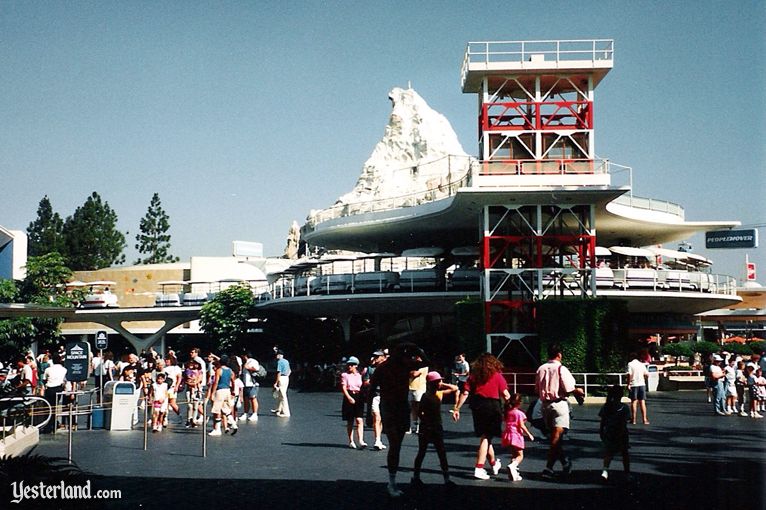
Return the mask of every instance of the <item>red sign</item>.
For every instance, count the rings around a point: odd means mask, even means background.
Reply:
[[[747,275],[746,279],[749,281],[755,281],[756,279],[756,264],[751,262],[746,262],[747,269],[746,271]]]

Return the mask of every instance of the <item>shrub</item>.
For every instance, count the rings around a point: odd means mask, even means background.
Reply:
[[[562,299],[541,301],[537,305],[537,320],[540,343],[540,360],[547,360],[547,346],[553,343],[559,343],[562,347],[566,366],[573,372],[615,372],[624,370],[625,359],[629,350],[627,330],[628,318],[626,302],[617,300],[591,299]]]
[[[750,345],[745,344],[733,343],[723,345],[723,350],[732,353],[742,355],[749,355],[753,353]]]
[[[671,343],[666,345],[662,347],[662,353],[676,357],[691,358],[694,354],[693,346],[691,342],[680,342],[676,343]]]
[[[712,342],[702,341],[700,342],[693,342],[692,347],[693,351],[701,354],[704,356],[712,353],[719,352],[721,349],[719,345]]]
[[[754,342],[751,342],[747,345],[753,354],[754,353],[760,353],[766,350],[766,341],[758,341]]]

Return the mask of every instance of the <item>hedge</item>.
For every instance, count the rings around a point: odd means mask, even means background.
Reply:
[[[626,301],[599,299],[560,299],[540,301],[537,305],[537,320],[540,345],[540,360],[547,360],[547,346],[553,343],[558,343],[562,346],[564,363],[572,372],[624,372],[627,354],[631,348],[627,333],[628,321],[628,310]]]

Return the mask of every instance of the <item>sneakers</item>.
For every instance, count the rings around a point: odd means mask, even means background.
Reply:
[[[566,458],[562,463],[562,470],[564,475],[568,475],[571,471],[572,469],[572,463],[570,459]]]
[[[222,434],[221,429],[214,429],[207,434],[210,436],[221,436]]]
[[[386,446],[380,441],[378,441],[374,443],[373,448],[378,451],[386,449]]]
[[[521,481],[522,479],[517,467],[513,464],[509,464],[507,467],[509,480],[514,481]]]
[[[747,417],[748,415],[746,411],[744,410],[743,410],[738,414],[743,417]]]
[[[353,449],[357,449],[357,446],[354,441],[351,441],[349,444],[349,448]]]
[[[247,421],[253,422],[257,422],[258,420],[258,415],[256,414],[251,414],[247,417]]]
[[[486,470],[484,468],[480,468],[476,467],[474,471],[474,477],[481,480],[486,480],[490,479],[490,477]]]
[[[720,416],[725,416],[727,415],[723,412],[719,410],[716,410],[716,414]]]
[[[495,464],[491,465],[492,470],[494,475],[496,476],[500,472],[502,465],[501,461],[498,459],[496,459]]]
[[[605,481],[609,480],[608,479],[608,472],[605,468],[603,471],[602,469],[601,478]]]
[[[289,414],[281,413],[276,413],[276,417],[287,418],[291,416]]]
[[[552,469],[545,467],[547,468],[544,468],[541,474],[541,476],[545,479],[551,480],[555,479],[555,473]]]
[[[387,486],[387,491],[389,496],[393,498],[397,498],[402,496],[403,492],[396,487],[398,486],[389,483]]]
[[[368,444],[364,442],[360,442],[359,445],[360,449],[363,449],[368,447]]]
[[[247,421],[248,419],[248,417],[245,413],[238,418],[239,421]]]
[[[756,412],[751,413],[751,418],[763,418],[763,415],[762,415],[756,411]]]
[[[420,478],[417,478],[413,477],[410,485],[416,489],[422,489],[424,486],[424,484]]]

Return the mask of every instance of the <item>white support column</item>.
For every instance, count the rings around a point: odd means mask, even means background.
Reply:
[[[482,81],[482,92],[479,96],[479,113],[480,115],[479,122],[482,122],[481,118],[483,114],[483,105],[488,101],[489,95],[489,86],[488,79],[486,76]],[[482,129],[482,137],[481,144],[482,152],[481,157],[482,161],[487,161],[490,157],[490,134],[486,132]]]
[[[592,124],[588,132],[589,144],[588,142],[589,153],[587,157],[592,160],[595,159],[595,130]],[[593,79],[592,75],[588,75],[588,90],[587,92],[588,96],[587,100],[588,100],[590,104],[592,109],[594,104],[594,88]],[[595,113],[591,109],[591,117]]]
[[[543,155],[542,131],[536,128],[535,132],[535,137],[534,158],[538,160],[542,159]],[[541,87],[541,80],[539,75],[535,77],[535,92],[534,90],[535,99],[534,100],[536,104],[535,109],[537,110],[539,109],[539,105],[542,100]],[[534,126],[537,128],[539,126]]]

